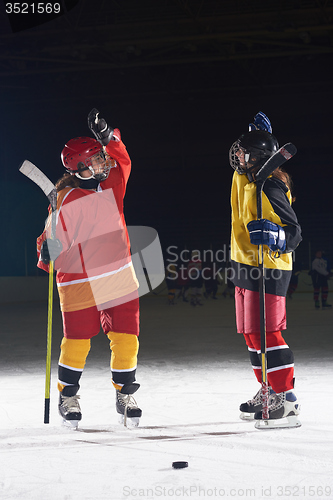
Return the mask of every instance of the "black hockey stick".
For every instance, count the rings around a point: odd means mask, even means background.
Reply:
[[[51,357],[52,335],[53,296],[54,263],[54,261],[50,259],[49,266],[49,278],[48,301],[48,312],[47,335],[47,346],[46,367],[45,390],[44,421],[45,425],[49,423],[50,409],[50,392],[51,370]],[[55,239],[56,229],[57,191],[52,182],[33,164],[26,159],[22,164],[19,170],[39,186],[48,198],[51,205],[51,239]]]
[[[265,300],[265,287],[264,264],[264,258],[263,245],[258,245],[258,252],[259,284],[260,322],[261,356],[262,382],[262,398],[263,402],[262,407],[262,420],[269,420],[268,404],[269,396],[268,391],[267,368],[266,335],[266,323]],[[272,155],[256,174],[256,181],[257,213],[257,218],[258,220],[262,219],[262,195],[264,183],[273,172],[296,154],[297,150],[295,146],[291,143],[287,143],[282,147],[273,155]]]

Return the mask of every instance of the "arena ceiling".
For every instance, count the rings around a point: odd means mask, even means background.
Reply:
[[[103,82],[114,79],[117,91],[123,94],[168,93],[181,94],[186,89],[192,92],[210,92],[215,90],[241,88],[246,85],[262,88],[271,86],[297,89],[319,84],[325,86],[332,85],[331,70],[333,47],[333,1],[327,0],[250,1],[240,0],[99,0],[66,1],[64,15],[32,28],[20,29],[18,18],[10,18],[5,12],[5,1],[1,11],[0,58],[1,88],[22,88],[22,98],[36,77],[47,87],[51,85],[73,91],[72,97],[79,92],[103,94]]]

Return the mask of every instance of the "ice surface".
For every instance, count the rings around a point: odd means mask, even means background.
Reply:
[[[80,395],[83,417],[78,432],[62,427],[57,411],[57,361],[62,334],[60,313],[55,303],[53,337],[50,425],[43,424],[47,303],[41,302],[1,304],[0,368],[1,390],[0,413],[0,499],[98,500],[189,498],[193,499],[212,498],[276,499],[287,498],[313,499],[333,497],[333,438],[332,427],[333,399],[332,395],[333,365],[332,311],[315,311],[310,293],[296,293],[288,305],[288,329],[284,336],[295,354],[296,378],[296,391],[302,406],[300,429],[256,430],[252,422],[244,422],[239,419],[238,405],[254,395],[258,387],[251,369],[243,337],[235,333],[234,305],[231,299],[205,300],[203,307],[193,308],[183,301],[168,307],[165,295],[141,298],[141,321],[140,352],[137,379],[142,385],[136,397],[143,411],[140,428],[130,430],[118,425],[109,370],[110,351],[105,337],[100,333],[92,342],[92,347],[81,381]],[[189,468],[173,470],[170,464],[177,460],[189,461]]]

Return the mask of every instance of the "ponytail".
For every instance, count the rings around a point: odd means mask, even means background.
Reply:
[[[75,188],[79,187],[80,183],[80,181],[77,177],[66,172],[63,175],[56,183],[55,186],[58,192],[65,188],[66,187],[70,187]]]

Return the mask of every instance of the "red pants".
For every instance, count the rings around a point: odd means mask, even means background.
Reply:
[[[237,329],[238,333],[254,333],[260,331],[260,319],[259,292],[256,292],[240,288],[236,286],[235,291],[236,321]],[[286,301],[285,297],[268,294],[265,294],[266,322],[266,330],[269,331],[286,330]]]
[[[267,374],[268,382],[275,392],[279,393],[292,389],[294,385],[294,357],[291,350],[282,337],[281,330],[286,329],[286,318],[285,297],[265,294],[266,320],[266,342],[267,364]],[[261,363],[261,357],[259,293],[237,287],[235,287],[235,299],[237,332],[243,333],[249,351],[251,363],[256,377],[259,382],[262,382]]]
[[[64,337],[70,339],[89,339],[98,334],[102,325],[104,333],[112,332],[139,335],[139,299],[137,298],[129,302],[124,303],[114,307],[99,311],[96,306],[78,311],[68,312],[62,312],[63,320],[63,327]]]

